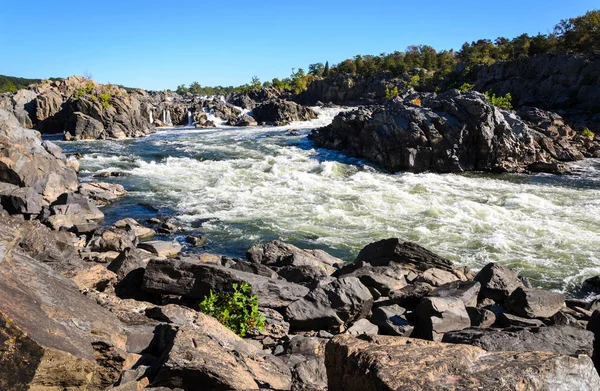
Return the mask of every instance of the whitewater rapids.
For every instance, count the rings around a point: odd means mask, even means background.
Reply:
[[[600,273],[600,160],[589,160],[573,164],[576,176],[535,175],[435,174],[385,173],[362,161],[349,158],[338,152],[316,149],[306,137],[310,130],[328,124],[339,110],[318,108],[319,120],[282,127],[257,127],[241,128],[221,126],[215,129],[178,128],[161,131],[142,139],[59,143],[67,153],[78,152],[85,154],[80,161],[82,180],[90,180],[93,174],[101,171],[120,172],[127,176],[106,179],[124,185],[130,194],[126,199],[104,209],[109,223],[126,215],[143,219],[154,215],[138,203],[150,203],[175,218],[189,233],[200,233],[208,238],[208,251],[241,257],[253,243],[278,238],[305,247],[322,249],[351,261],[365,244],[384,238],[398,237],[415,242],[460,264],[477,269],[489,262],[499,261],[517,269],[539,286],[567,291],[586,278]]]

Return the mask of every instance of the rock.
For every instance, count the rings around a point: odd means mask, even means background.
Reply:
[[[0,158],[0,181],[22,187],[30,187],[43,197],[44,206],[54,202],[58,196],[66,192],[74,192],[77,188],[78,183],[76,171],[67,163],[66,158],[59,159],[47,151],[39,137],[39,133],[35,131],[21,128],[15,117],[4,109],[0,109],[0,151],[2,151]]]
[[[258,124],[255,119],[251,116],[246,114],[242,114],[242,115],[236,118],[232,118],[227,121],[227,125],[231,126],[240,127],[253,126],[257,126]]]
[[[332,124],[311,133],[317,147],[341,150],[353,156],[364,158],[391,172],[403,171],[420,172],[425,171],[446,172],[481,171],[504,172],[522,172],[527,165],[534,163],[555,163],[554,159],[535,141],[539,133],[532,129],[514,113],[502,110],[488,103],[484,95],[477,92],[462,93],[457,90],[450,90],[437,95],[427,94],[413,95],[405,98],[398,96],[384,105],[371,108],[362,108],[349,112],[343,112],[335,117]],[[410,102],[417,97],[421,100],[421,106]]]
[[[326,347],[325,362],[327,370],[329,390],[361,391],[424,390],[476,389],[487,390],[531,390],[548,391],[560,389],[569,390],[594,390],[600,388],[600,380],[589,358],[584,355],[573,357],[544,352],[488,352],[475,346],[448,344],[400,337],[378,336],[359,336],[340,335],[331,340]]]
[[[74,140],[85,140],[104,139],[105,131],[104,126],[102,122],[92,117],[81,112],[73,112],[69,118],[67,125],[68,132],[65,132],[65,140],[69,141]]]
[[[106,268],[115,273],[118,281],[115,287],[115,293],[122,298],[135,298],[142,299],[148,295],[141,291],[145,269],[153,255],[137,248],[128,248],[121,252]]]
[[[54,271],[49,266],[35,260],[13,243],[18,243],[25,232],[2,229],[0,233],[0,246],[3,250],[0,257],[0,339],[4,348],[1,355],[0,388],[8,390],[29,389],[73,389],[104,390],[117,381],[124,359],[125,337],[120,323],[113,314],[81,295],[73,282]]]
[[[101,182],[92,182],[90,183],[85,183],[80,185],[78,191],[81,194],[87,197],[97,201],[101,203],[109,203],[114,201],[121,197],[125,196],[127,193],[122,185],[118,184],[112,184]]]
[[[499,325],[503,327],[508,327],[512,326],[517,327],[545,327],[545,323],[538,319],[534,319],[524,318],[504,312],[496,316]]]
[[[520,316],[531,318],[549,318],[560,310],[565,305],[565,299],[563,294],[556,292],[542,290],[523,288],[517,288],[510,296],[506,304],[508,309]]]
[[[178,242],[158,241],[146,241],[138,244],[138,248],[143,249],[159,257],[173,257],[177,255],[181,252],[181,246]]]
[[[391,303],[400,305],[402,307],[412,309],[418,305],[422,298],[430,294],[434,289],[430,284],[423,282],[418,282],[409,285],[399,290],[389,292],[389,298]]]
[[[496,321],[496,317],[495,313],[485,308],[481,308],[467,307],[467,311],[471,320],[471,327],[475,327],[479,328],[484,329],[491,327]]]
[[[283,125],[295,121],[306,121],[317,118],[317,114],[311,109],[290,101],[274,99],[258,105],[252,111],[252,115],[258,123],[267,123],[277,125]]]
[[[41,195],[32,188],[30,187],[20,187],[6,183],[0,182],[0,204],[8,213],[13,214],[37,215],[41,213],[44,202]]]
[[[304,250],[290,244],[276,240],[270,242],[256,245],[248,250],[246,256],[249,262],[261,264],[265,265],[273,269],[280,275],[288,281],[298,283],[310,283],[332,274],[339,266],[344,265],[342,260],[331,256],[322,250]]]
[[[470,327],[470,319],[462,300],[450,297],[427,297],[422,299],[416,310],[418,331],[420,336],[426,339],[440,341],[445,333],[449,331],[461,330]]]
[[[93,202],[80,194],[68,194],[66,193],[59,196],[56,201],[52,204],[50,208],[52,215],[48,217],[47,222],[53,229],[58,230],[63,227],[67,229],[73,229],[78,233],[86,233],[94,231],[98,225],[97,223],[103,220],[104,215]]]
[[[205,238],[201,236],[196,236],[190,235],[185,238],[186,243],[190,244],[191,246],[198,247],[205,243],[206,241],[206,239]]]
[[[517,288],[523,287],[523,284],[515,272],[503,265],[498,263],[489,263],[475,276],[475,281],[481,282],[481,288],[479,296],[479,301],[487,298],[491,299],[499,303],[503,303]]]
[[[219,266],[174,259],[166,260],[154,259],[149,262],[144,275],[143,288],[149,292],[164,294],[180,295],[192,299],[202,299],[212,291],[224,293],[233,291],[232,283],[249,282],[252,286],[252,292],[258,295],[260,306],[270,308],[282,308],[305,296],[310,291],[306,287],[281,280],[274,280],[261,276]]]
[[[429,296],[434,297],[451,297],[460,299],[466,307],[476,307],[481,284],[476,281],[455,281],[442,285],[430,293]]]
[[[594,334],[594,343],[593,345],[594,349],[592,357],[597,370],[600,369],[600,311],[596,309],[593,313],[586,327],[586,329]]]
[[[122,229],[114,227],[105,227],[96,231],[88,244],[88,248],[92,251],[102,252],[111,251],[120,252],[128,249],[135,248],[137,240],[133,229]]]
[[[423,273],[420,278],[425,282],[429,283],[433,286],[438,286],[454,282],[454,281],[458,281],[458,277],[450,272],[436,268],[430,268]]]
[[[388,266],[372,266],[369,264],[361,261],[362,265],[356,269],[355,266],[343,268],[334,274],[336,277],[347,276],[357,277],[368,289],[376,300],[380,297],[389,295],[391,291],[402,289],[407,285],[407,282],[404,273],[407,272],[396,264],[391,264]]]
[[[346,330],[347,334],[355,335],[366,334],[378,334],[379,330],[378,326],[365,319],[361,319],[353,323],[351,327]]]
[[[292,391],[327,391],[327,376],[323,356],[310,355],[303,357],[291,366],[292,378]]]
[[[518,352],[535,351],[549,352],[567,355],[585,355],[592,356],[594,336],[592,332],[567,326],[557,326],[526,329],[503,330],[493,329],[470,329],[449,332],[444,335],[443,342],[459,344],[467,344],[477,346],[487,351],[514,351]]]
[[[90,268],[79,271],[71,278],[73,280],[80,290],[89,290],[93,289],[100,292],[104,292],[115,284],[117,280],[117,275],[102,265],[95,265]]]
[[[134,219],[130,218],[126,218],[118,221],[114,223],[115,228],[125,229],[129,226],[133,231],[136,237],[140,240],[151,238],[155,235],[155,231],[142,225]]]
[[[292,303],[285,309],[285,316],[291,327],[297,329],[329,330],[343,328],[345,325],[366,317],[370,312],[373,301],[372,296],[367,288],[355,277],[342,277],[328,284],[313,290],[303,298]]]
[[[412,334],[414,327],[409,323],[405,317],[406,310],[398,305],[392,304],[394,305],[385,305],[374,308],[370,320],[380,328],[382,334],[398,336],[404,336],[408,337]]]

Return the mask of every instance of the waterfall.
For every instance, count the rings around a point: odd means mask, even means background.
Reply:
[[[192,113],[189,109],[187,113],[188,119],[187,127],[188,126],[192,126],[193,124],[193,118]]]
[[[149,112],[149,121],[151,125],[154,123],[153,114],[153,109],[150,109]]]
[[[168,109],[164,109],[163,112],[163,125],[166,126],[173,126],[171,119],[170,111]]]

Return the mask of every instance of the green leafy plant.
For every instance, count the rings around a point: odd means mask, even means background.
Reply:
[[[473,84],[468,83],[464,82],[459,88],[460,91],[464,93],[464,92],[468,92],[473,90],[474,86]]]
[[[587,128],[586,128],[582,131],[581,135],[588,138],[593,139],[595,135],[596,134]]]
[[[111,95],[107,93],[104,93],[99,95],[100,101],[102,106],[105,110],[109,108],[110,107],[110,103],[109,103],[111,96]]]
[[[389,89],[387,86],[385,92],[386,99],[389,99],[394,97],[398,95],[399,94],[398,87],[396,86],[393,87],[395,88]]]
[[[251,295],[251,284],[244,282],[239,284],[233,283],[233,292],[228,294],[210,292],[199,305],[200,311],[214,317],[221,323],[241,337],[244,337],[248,331],[254,328],[264,329],[265,318],[259,314],[258,307],[258,295]]]
[[[486,91],[485,95],[489,103],[493,105],[502,109],[511,110],[512,110],[512,97],[510,93],[505,94],[507,95],[501,96],[497,96],[493,93],[490,91]]]

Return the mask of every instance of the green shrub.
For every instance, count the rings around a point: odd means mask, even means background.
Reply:
[[[512,97],[510,93],[508,93],[504,96],[497,96],[493,93],[490,91],[486,91],[485,95],[489,103],[499,108],[508,110],[512,110]]]
[[[258,313],[258,296],[251,294],[251,285],[245,282],[240,284],[233,283],[233,293],[228,294],[218,293],[216,294],[211,291],[209,295],[199,305],[200,311],[216,318],[221,323],[241,337],[244,337],[249,330],[253,328],[264,329],[265,318]]]
[[[595,135],[596,134],[587,128],[586,128],[582,131],[581,135],[584,137],[587,137],[591,139],[594,138]]]
[[[473,90],[474,86],[473,84],[468,83],[464,82],[459,88],[460,91],[464,93],[464,92],[468,92]]]
[[[102,106],[105,110],[109,108],[110,107],[110,103],[109,103],[111,96],[111,95],[107,93],[104,93],[99,95],[100,101],[102,105]]]
[[[394,97],[398,95],[399,94],[398,87],[396,86],[394,86],[394,88],[390,90],[387,86],[385,92],[386,99],[389,99]]]

